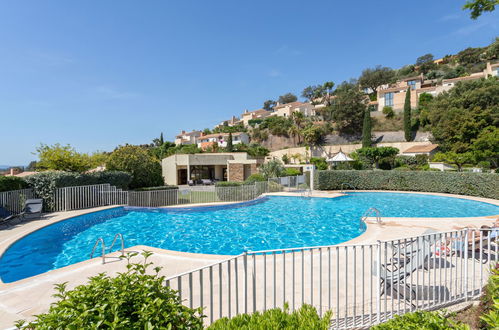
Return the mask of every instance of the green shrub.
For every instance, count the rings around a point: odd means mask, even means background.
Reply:
[[[416,330],[423,329],[440,330],[455,329],[469,329],[469,327],[461,323],[451,321],[451,319],[446,317],[443,312],[416,312],[404,314],[403,316],[397,315],[392,319],[384,323],[372,327],[373,330]]]
[[[499,264],[496,264],[496,268],[492,270],[492,273],[485,288],[485,292],[481,300],[481,304],[484,310],[484,315],[481,316],[481,320],[484,324],[484,328],[489,329],[499,329],[499,268]]]
[[[147,191],[164,190],[177,190],[180,188],[177,186],[171,185],[169,186],[164,186],[148,187],[138,188],[134,190],[136,191]]]
[[[107,171],[82,174],[74,172],[52,171],[44,171],[25,177],[24,179],[28,186],[34,189],[35,193],[41,198],[43,198],[45,207],[49,210],[53,205],[53,195],[56,189],[56,188],[100,184],[108,183],[119,188],[126,189],[132,180],[131,175],[127,173],[118,171]]]
[[[332,316],[332,311],[326,312],[323,317],[319,316],[316,309],[312,306],[308,305],[303,305],[300,309],[290,313],[289,308],[286,304],[283,310],[278,308],[269,310],[262,313],[258,312],[251,314],[244,314],[238,315],[230,319],[226,318],[220,319],[207,328],[211,330],[252,329],[258,330],[275,329],[282,329],[305,330],[311,329],[318,330],[325,330],[329,329]]]
[[[317,157],[311,157],[310,159],[310,163],[314,165],[315,165],[316,169],[319,170],[327,170],[328,168],[328,164],[325,158]]]
[[[5,191],[9,191],[23,189],[27,187],[27,185],[25,181],[21,178],[13,176],[0,176],[0,192]]]
[[[218,183],[217,181],[215,185],[218,187],[235,187],[240,186],[244,184],[244,182],[232,181],[219,181]]]
[[[301,171],[295,168],[286,168],[284,172],[284,176],[296,176],[301,175]]]
[[[152,265],[147,260],[152,252],[143,252],[144,262],[135,264],[130,263],[130,257],[137,254],[128,254],[127,271],[120,273],[115,277],[110,277],[104,273],[91,277],[87,284],[78,286],[73,290],[68,291],[65,283],[56,285],[58,301],[52,304],[47,313],[37,315],[34,322],[27,324],[23,321],[18,321],[17,327],[23,329],[181,329],[203,329],[202,314],[202,309],[192,309],[182,305],[181,300],[175,291],[164,285],[165,277],[159,275],[160,267],[154,268],[154,275],[146,274],[147,268]]]
[[[382,112],[385,116],[385,118],[392,118],[396,115],[395,114],[392,107],[390,106],[384,106],[382,110]]]
[[[423,171],[413,171],[409,172],[397,171],[341,171],[318,171],[315,177],[315,188],[321,190],[337,190],[341,189],[341,184],[347,182],[357,189],[366,190],[391,190],[433,192],[447,193],[474,196],[496,199],[499,199],[499,175],[492,173],[443,172]]]
[[[255,173],[251,175],[245,180],[246,185],[247,184],[251,184],[255,182],[262,182],[266,181],[265,177],[261,174],[259,173]]]

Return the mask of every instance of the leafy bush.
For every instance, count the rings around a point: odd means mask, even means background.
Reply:
[[[316,177],[315,188],[321,190],[337,190],[341,189],[341,184],[347,182],[357,189],[368,190],[393,190],[410,191],[435,192],[457,194],[475,196],[495,199],[499,199],[499,175],[492,173],[443,172],[423,171],[413,172],[391,171],[341,171],[318,171]]]
[[[484,324],[484,328],[491,329],[498,329],[499,327],[499,264],[496,264],[496,268],[492,270],[492,273],[485,288],[485,293],[482,299],[481,304],[484,309],[484,315],[482,315],[481,319]]]
[[[144,187],[159,186],[164,183],[162,176],[160,163],[143,148],[138,146],[126,145],[127,146],[122,146],[113,151],[106,163],[107,169],[127,172],[132,175],[132,180],[130,183],[130,188],[137,188]]]
[[[457,329],[468,329],[470,328],[461,323],[455,322],[445,316],[443,312],[421,312],[417,312],[404,314],[403,316],[396,315],[394,318],[386,322],[372,327],[373,330],[413,330],[426,329],[438,330]]]
[[[284,175],[285,169],[281,161],[277,159],[273,159],[275,160],[268,161],[268,162],[261,165],[259,170],[262,175],[266,178],[269,179],[267,178],[279,177]]]
[[[252,329],[256,329],[260,330],[269,329],[286,329],[303,330],[308,329],[321,330],[325,330],[329,329],[332,316],[332,311],[326,312],[322,318],[318,314],[316,309],[310,305],[303,305],[300,309],[290,313],[289,308],[286,304],[283,310],[278,308],[269,310],[262,313],[258,312],[251,314],[244,314],[238,315],[230,319],[226,318],[220,319],[207,328],[211,330]]]
[[[382,111],[386,118],[393,118],[395,114],[393,108],[390,106],[384,106],[382,110]]]
[[[148,187],[138,188],[134,190],[136,191],[148,191],[165,190],[177,190],[180,188],[177,186],[171,185],[169,186],[164,186]]]
[[[286,168],[283,174],[285,176],[296,176],[301,175],[301,171],[295,168]]]
[[[34,189],[35,192],[39,197],[44,199],[44,203],[49,209],[53,204],[53,195],[56,189],[62,187],[89,185],[108,183],[119,188],[126,189],[132,180],[131,175],[127,173],[118,171],[107,171],[82,174],[74,172],[52,171],[47,171],[45,172],[41,172],[25,177],[24,179],[28,186]]]
[[[325,158],[319,157],[311,157],[310,159],[310,163],[314,165],[315,165],[316,169],[319,170],[327,170],[328,168],[328,164]]]
[[[247,184],[251,184],[255,182],[261,182],[266,181],[265,177],[261,174],[259,173],[255,173],[251,175],[245,180],[246,185]]]
[[[23,189],[27,187],[27,185],[25,181],[21,178],[13,176],[0,176],[0,192],[5,191],[9,191]]]
[[[127,271],[111,277],[104,273],[91,277],[86,285],[81,285],[70,291],[66,290],[66,283],[56,285],[58,301],[52,304],[47,313],[37,315],[34,322],[27,324],[23,321],[18,321],[17,326],[22,329],[95,329],[99,328],[126,329],[203,329],[202,314],[202,309],[192,309],[182,305],[181,300],[175,291],[164,285],[165,277],[159,275],[160,267],[154,268],[154,276],[145,273],[152,264],[147,261],[152,252],[143,252],[144,262],[135,264],[130,263],[130,258],[137,253],[128,255]]]
[[[244,184],[244,182],[232,181],[219,181],[218,183],[217,181],[215,185],[218,187],[235,187],[240,186]]]

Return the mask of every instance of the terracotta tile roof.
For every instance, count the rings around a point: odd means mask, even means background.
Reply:
[[[209,138],[217,138],[221,136],[224,137],[229,136],[229,133],[212,133],[214,134],[209,134],[202,136],[199,137],[199,140],[201,140]],[[246,134],[243,132],[236,132],[231,134],[234,136],[238,136],[242,134]]]
[[[427,144],[429,145],[424,145],[414,146],[407,149],[402,153],[428,153],[436,149],[439,146],[436,144]]]
[[[243,113],[242,116],[253,114],[259,115],[258,114],[270,113],[271,112],[264,109],[258,109],[253,111],[248,111],[247,113]]]
[[[384,93],[399,91],[404,90],[406,90],[410,87],[405,86],[403,87],[395,87],[384,89],[379,91],[379,93],[383,94]]]
[[[296,107],[307,104],[305,102],[295,101],[296,102],[284,103],[286,104],[281,104],[275,107],[274,109],[277,109],[285,107]]]
[[[454,82],[461,81],[470,80],[479,79],[484,77],[484,74],[482,73],[479,74],[471,75],[470,76],[460,77],[449,79],[445,79],[441,82],[444,83]]]

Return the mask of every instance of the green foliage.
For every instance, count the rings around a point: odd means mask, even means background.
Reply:
[[[78,286],[70,291],[66,289],[66,283],[56,285],[57,294],[53,295],[60,300],[51,305],[47,313],[37,315],[34,322],[26,324],[22,321],[18,322],[17,326],[22,329],[185,329],[203,329],[202,309],[192,309],[183,305],[177,292],[164,285],[165,277],[159,275],[160,267],[155,267],[153,275],[147,274],[148,268],[153,264],[147,261],[152,252],[143,252],[144,259],[143,263],[131,263],[130,258],[138,253],[127,255],[127,272],[119,273],[115,278],[102,273],[96,276],[90,277],[87,284]]]
[[[412,76],[416,73],[414,65],[406,65],[398,70],[397,73],[397,78],[399,79],[403,79]]]
[[[283,174],[283,176],[297,176],[302,174],[301,171],[295,168],[285,168],[285,170]]]
[[[285,164],[289,164],[290,162],[289,156],[286,154],[284,154],[281,158],[282,162]]]
[[[499,329],[499,264],[496,264],[496,267],[492,271],[487,284],[484,291],[485,292],[481,300],[481,304],[484,310],[484,315],[481,316],[481,319],[484,324],[484,328],[489,329]]]
[[[226,125],[215,127],[217,128],[213,129],[212,133],[227,133],[246,132],[247,130],[246,128],[242,123],[237,125],[231,126],[226,126]]]
[[[371,121],[370,111],[366,108],[364,115],[364,119],[362,129],[362,147],[370,147],[372,142]]]
[[[495,199],[499,199],[499,175],[492,173],[447,172],[421,171],[402,172],[398,171],[318,171],[316,177],[316,189],[323,190],[337,190],[341,189],[341,184],[345,182],[349,183],[358,190],[390,190],[434,192],[475,196]]]
[[[26,188],[27,186],[26,182],[21,178],[13,176],[0,176],[0,192],[7,191],[18,190]]]
[[[281,104],[284,104],[293,102],[297,101],[297,96],[291,93],[286,93],[286,94],[279,96],[278,102]]]
[[[325,158],[319,157],[311,157],[310,159],[310,163],[314,165],[315,165],[316,169],[319,170],[327,170],[329,166]]]
[[[276,105],[276,101],[272,100],[269,100],[265,101],[263,105],[263,109],[267,110],[268,111],[272,111]]]
[[[217,183],[216,181],[216,186],[219,187],[236,187],[244,185],[244,182],[234,181],[218,181]]]
[[[288,136],[289,129],[293,124],[292,120],[289,118],[277,116],[271,116],[266,118],[265,118],[258,128],[263,129],[268,129],[272,135],[281,136]]]
[[[123,171],[132,174],[132,180],[130,183],[130,188],[135,188],[155,186],[159,186],[163,184],[163,180],[161,172],[161,166],[159,162],[147,152],[147,150],[138,146],[126,145],[117,148],[110,156],[106,164],[106,169],[111,170]]]
[[[443,311],[437,312],[416,311],[418,312],[408,313],[401,316],[397,315],[392,319],[384,323],[372,327],[371,329],[376,330],[417,330],[421,329],[434,330],[460,329],[464,330],[470,328],[466,325],[453,321],[445,315]]]
[[[388,84],[394,82],[395,78],[395,71],[388,67],[383,67],[379,65],[374,68],[369,68],[364,70],[359,78],[359,84],[361,88],[368,88],[372,90],[375,95],[380,85]]]
[[[263,121],[263,119],[256,118],[258,119],[252,119],[248,120],[248,125],[252,127],[256,127],[254,126],[261,124]]]
[[[305,144],[310,147],[319,146],[324,144],[326,133],[323,126],[312,125],[307,127],[302,130],[303,139]]]
[[[461,171],[463,166],[468,164],[472,164],[476,163],[476,158],[473,152],[458,153],[450,151],[448,152],[440,152],[434,155],[432,161],[437,162],[442,162],[451,164],[456,165],[459,171]]]
[[[312,102],[313,100],[322,96],[323,87],[320,85],[315,85],[313,86],[309,86],[305,88],[304,89],[301,94],[302,97],[307,100]]]
[[[246,179],[244,183],[247,184],[252,184],[256,182],[262,182],[266,181],[265,177],[262,174],[258,173],[253,173],[255,174],[252,174]]]
[[[49,146],[50,145],[41,144],[36,150],[39,160],[36,164],[36,169],[40,171],[50,170],[57,171],[80,172],[84,172],[90,169],[104,164],[107,158],[107,155],[103,153],[95,153],[91,155],[78,153],[74,148],[69,145],[64,146],[57,144]]]
[[[440,147],[443,152],[452,151],[458,153],[463,153],[471,150],[473,141],[478,137],[480,133],[490,126],[495,127],[499,127],[499,79],[495,77],[490,78],[457,83],[456,86],[449,91],[438,96],[429,104],[431,127],[431,131],[435,141]]]
[[[233,152],[234,149],[233,144],[233,139],[232,132],[229,132],[228,138],[227,140],[226,151],[229,152]]]
[[[393,108],[390,106],[384,106],[382,110],[382,111],[385,116],[385,118],[390,119],[394,117],[395,115]]]
[[[367,105],[368,99],[363,92],[359,89],[357,84],[353,82],[344,82],[333,92],[336,97],[332,100],[331,113],[331,118],[336,124],[337,129],[341,133],[357,133],[361,131],[363,118]]]
[[[420,155],[412,156],[406,156],[402,155],[398,156],[395,157],[395,167],[402,167],[406,168],[410,170],[418,170],[425,169],[425,166],[429,165],[428,164],[428,156],[424,154],[418,154]]]
[[[56,189],[56,188],[87,185],[102,184],[108,183],[119,188],[126,189],[132,181],[132,177],[129,173],[118,171],[106,171],[82,174],[73,172],[53,171],[44,171],[25,177],[24,180],[29,187],[33,188],[35,192],[39,197],[44,199],[44,204],[49,210],[53,205],[53,195]]]
[[[248,146],[242,143],[235,145],[234,151],[238,151],[247,152],[249,156],[256,157],[263,157],[267,156],[270,152],[270,150],[256,143],[252,143]]]
[[[259,169],[260,173],[267,179],[269,178],[280,177],[284,175],[285,168],[284,167],[282,163],[282,162],[277,159],[275,159],[267,162],[261,165]]]
[[[405,140],[407,141],[411,141],[412,139],[412,133],[411,112],[411,105],[410,100],[411,96],[411,92],[410,87],[406,92],[406,94],[404,106],[404,130]]]
[[[287,303],[283,309],[276,308],[268,310],[262,313],[258,312],[251,314],[240,314],[230,319],[226,318],[222,318],[211,325],[208,329],[213,330],[230,330],[234,329],[255,330],[280,329],[306,330],[310,329],[319,330],[329,330],[332,317],[332,311],[325,312],[323,317],[319,316],[315,307],[308,305],[304,305],[296,311],[290,312]]]
[[[399,149],[391,147],[364,147],[356,150],[356,154],[365,159],[369,164],[373,165],[377,168],[379,168],[379,164],[381,160],[390,161],[388,162],[393,163],[395,156],[399,153]]]
[[[489,126],[482,130],[477,137],[478,138],[472,140],[472,144],[471,148],[475,156],[477,161],[486,161],[491,163],[495,169],[499,167],[499,127],[495,127]]]
[[[425,55],[418,57],[415,64],[418,68],[418,71],[425,74],[436,67],[436,64],[432,61],[434,61],[434,56],[431,54],[425,54]]]
[[[499,0],[470,0],[463,6],[463,10],[464,9],[470,10],[470,16],[472,19],[476,19],[480,16],[485,12],[490,12],[494,11],[496,6],[499,5]]]
[[[159,161],[169,156],[175,147],[175,144],[167,141],[154,147],[149,150],[152,156],[153,156]],[[160,141],[161,140],[156,141],[159,143]]]

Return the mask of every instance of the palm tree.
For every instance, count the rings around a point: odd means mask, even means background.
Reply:
[[[295,138],[298,137],[298,144],[300,144],[301,133],[301,129],[296,125],[292,125],[288,130],[288,134],[293,138],[293,142],[296,146],[297,144]]]

